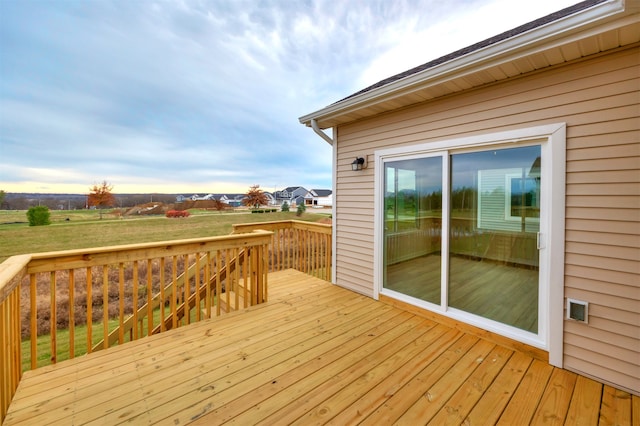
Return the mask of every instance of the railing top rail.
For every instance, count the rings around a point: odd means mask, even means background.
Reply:
[[[15,288],[15,287],[19,285],[23,276],[27,273],[27,267],[32,257],[29,253],[24,255],[16,255],[10,257],[0,264],[0,303],[4,302],[4,301]]]
[[[32,254],[31,260],[28,264],[28,273],[47,272],[64,269],[82,268],[92,266],[158,258],[175,255],[184,255],[202,251],[221,249],[241,248],[253,245],[268,244],[273,233],[265,230],[256,230],[251,233],[210,237],[156,242],[82,249],[42,253]]]
[[[233,234],[258,230],[296,229],[314,230],[313,231],[325,234],[331,234],[332,226],[331,224],[323,224],[311,222],[307,222],[298,220],[282,220],[284,221],[268,222],[261,222],[242,224],[233,224]]]

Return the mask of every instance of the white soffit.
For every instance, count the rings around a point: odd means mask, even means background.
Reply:
[[[300,122],[309,126],[312,119],[316,120],[320,128],[327,128],[449,94],[505,79],[640,41],[640,15],[638,11],[639,0],[627,0],[626,11],[622,0],[603,3],[569,16],[540,26],[533,29],[416,73],[388,84],[348,98],[300,118]]]

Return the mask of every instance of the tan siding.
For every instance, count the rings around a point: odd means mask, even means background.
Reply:
[[[620,170],[614,171],[606,170],[604,171],[584,171],[577,173],[568,173],[566,181],[568,185],[572,184],[587,183],[616,183],[623,182],[640,183],[640,174],[624,170]]]
[[[602,150],[602,139],[600,135],[585,135],[580,137],[576,136],[567,141],[568,156],[567,160],[570,161],[574,159],[584,159],[582,158],[573,158],[570,156],[576,156],[584,150],[589,149],[594,147],[598,149]],[[615,150],[616,145],[635,144],[640,140],[640,131],[634,130],[631,131],[619,132],[610,135],[607,146]],[[608,155],[607,152],[601,152],[602,155]],[[587,158],[591,158],[594,154],[590,154]]]
[[[597,246],[591,243],[569,242],[566,242],[566,251],[570,253],[579,253],[587,255],[602,256],[603,252],[607,254],[609,257],[633,261],[637,264],[638,259],[640,259],[640,249],[632,247],[606,246],[599,244]]]
[[[565,269],[565,275],[581,279],[592,279],[600,281],[604,283],[610,283],[629,286],[633,288],[637,286],[638,280],[638,274],[607,270],[575,265],[567,263]],[[605,285],[603,289],[606,290]]]
[[[597,229],[598,232],[614,233],[618,233],[632,235],[640,235],[640,222],[633,221],[601,220],[595,220],[573,219],[567,228],[568,229],[574,229],[578,230],[583,229]]]
[[[568,195],[566,199],[567,206],[572,207],[589,207],[618,208],[636,209],[640,208],[640,201],[637,196],[616,196],[596,195],[588,197],[576,196],[572,196]]]
[[[416,144],[558,122],[567,122],[566,228],[565,295],[588,301],[593,321],[588,325],[567,324],[565,355],[566,367],[630,389],[640,378],[638,363],[640,359],[640,122],[640,69],[637,45],[631,48],[534,73],[483,88],[447,97],[344,125],[338,128],[337,206],[336,221],[338,233],[337,270],[338,282],[373,294],[373,271],[374,153],[377,149]],[[369,168],[361,172],[351,172],[350,164],[356,156],[367,156]],[[608,359],[606,367],[600,365],[600,359]],[[582,346],[587,341],[596,343]]]
[[[575,149],[572,145],[567,147],[568,151],[567,161],[572,161],[587,160],[593,158],[599,158],[603,159],[608,158],[614,158],[634,156],[639,158],[640,154],[640,148],[636,143],[624,141],[619,136],[615,138],[615,143],[605,147],[600,146],[592,147],[583,147],[576,144]],[[640,135],[636,135],[637,140],[640,140]]]
[[[615,384],[619,387],[637,391],[640,387],[640,381],[637,377],[639,376],[638,365],[629,364],[619,361],[615,364],[622,364],[628,368],[624,369],[631,372],[629,374],[619,371],[619,369],[612,368],[612,363],[610,358],[602,355],[596,351],[583,349],[582,347],[570,345],[566,345],[565,353],[571,353],[565,357],[565,363],[573,366],[572,369],[585,372],[585,375],[596,378],[603,377],[607,377],[608,381]]]
[[[612,344],[600,340],[600,336],[596,332],[591,335],[595,338],[586,338],[581,336],[577,330],[572,333],[566,333],[565,338],[566,345],[573,345],[582,349],[585,353],[592,352],[601,353],[605,351],[605,347]],[[630,350],[626,347],[618,345],[615,345],[615,352],[611,355],[611,357],[628,364],[633,364],[637,359],[637,352]],[[635,339],[627,339],[631,345]],[[618,342],[622,340],[618,335],[618,339],[615,341]],[[606,333],[600,333],[604,335]]]
[[[587,291],[580,287],[567,287],[567,297],[575,298],[584,300],[594,295],[598,295],[597,304],[592,307],[589,313],[591,315],[597,316],[598,310],[601,307],[605,307],[620,311],[620,317],[627,317],[626,313],[635,313],[640,312],[640,301],[636,298],[625,298],[618,295],[614,295],[601,291],[607,289],[605,287],[596,291]],[[617,312],[613,312],[613,315],[606,317],[608,318],[617,320]]]
[[[611,344],[621,345],[627,349],[632,348],[639,336],[637,328],[636,328],[631,325],[601,317],[591,316],[589,320],[589,327],[593,328],[593,336]],[[581,332],[579,327],[584,327],[585,325],[571,321],[567,321],[567,332],[573,334]],[[615,329],[618,333],[612,333],[606,330],[610,330]],[[572,325],[577,328],[571,328]]]

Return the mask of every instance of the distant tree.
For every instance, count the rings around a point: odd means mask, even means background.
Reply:
[[[253,185],[245,195],[245,198],[241,201],[244,205],[257,208],[261,205],[267,205],[268,201],[267,197],[262,190],[259,189],[259,185]]]
[[[290,211],[290,207],[288,203],[288,202],[284,201],[281,207],[281,211],[284,212],[288,212]]]
[[[1,208],[4,202],[6,195],[6,194],[4,190],[0,190],[0,208]]]
[[[115,198],[113,194],[112,195],[113,186],[105,180],[100,184],[95,184],[90,188],[90,192],[88,196],[88,205],[97,207],[100,212],[100,219],[102,219],[102,209],[116,205],[115,204]]]
[[[214,207],[217,211],[221,212],[226,209],[228,205],[223,202],[219,200],[214,200],[213,199]]]
[[[306,211],[306,207],[303,202],[297,206],[296,216],[300,216]]]
[[[27,217],[29,222],[29,226],[41,226],[50,224],[50,212],[48,207],[44,206],[35,206],[28,209],[27,213]]]

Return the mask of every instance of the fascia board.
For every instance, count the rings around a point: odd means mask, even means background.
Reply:
[[[299,118],[300,123],[309,126],[313,118],[318,121],[370,106],[378,102],[394,98],[401,94],[405,94],[419,88],[424,88],[444,83],[458,77],[520,57],[529,55],[578,39],[578,34],[584,36],[588,30],[596,33],[602,31],[600,27],[605,20],[625,11],[624,0],[613,0],[549,23],[446,62],[362,94],[350,98]],[[628,1],[633,4],[635,0]]]

